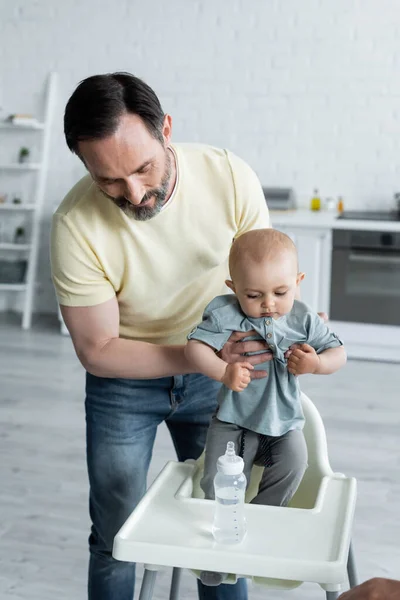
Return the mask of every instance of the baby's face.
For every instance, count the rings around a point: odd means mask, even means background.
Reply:
[[[290,312],[293,306],[297,287],[305,275],[297,272],[297,260],[289,254],[288,256],[261,264],[251,263],[237,270],[232,288],[236,295],[243,311],[246,315],[254,318],[267,317],[277,319]]]

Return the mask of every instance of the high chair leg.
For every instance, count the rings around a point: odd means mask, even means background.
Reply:
[[[339,592],[334,592],[326,591],[326,600],[337,600],[337,599],[339,596]]]
[[[140,591],[139,600],[152,600],[154,587],[157,574],[157,571],[153,570],[145,569],[141,587]]]
[[[351,541],[350,545],[347,565],[347,569],[350,588],[354,587],[359,584],[358,578],[355,559],[355,555],[353,545]]]
[[[180,568],[174,567],[173,570],[171,584],[169,600],[178,600],[179,598],[179,592],[180,584],[182,573],[182,569]]]

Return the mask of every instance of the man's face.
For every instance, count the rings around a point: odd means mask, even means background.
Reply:
[[[103,193],[128,215],[138,220],[148,220],[157,214],[171,193],[171,153],[166,147],[169,142],[171,133],[171,118],[166,115],[163,131],[164,145],[150,134],[140,117],[132,114],[125,114],[120,119],[119,125],[115,133],[106,138],[97,140],[88,140],[79,142],[79,154],[93,179]]]

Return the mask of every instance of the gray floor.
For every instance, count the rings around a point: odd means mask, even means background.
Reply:
[[[59,335],[54,321],[42,320],[29,332],[22,332],[15,318],[2,316],[0,323],[0,598],[12,600],[85,600],[88,520],[87,511],[87,486],[84,453],[83,372],[74,355],[70,340]],[[362,362],[350,362],[344,371],[329,377],[308,376],[302,379],[302,388],[316,403],[324,419],[327,431],[333,469],[358,477],[359,495],[354,537],[360,575],[363,579],[372,576],[400,577],[400,365]],[[258,587],[251,587],[250,598],[254,600],[263,598],[311,600],[324,597],[316,586],[306,585],[293,592],[270,592]],[[159,430],[150,477],[154,477],[173,452],[166,428]],[[169,573],[167,569],[157,579],[155,600],[166,600]],[[194,578],[185,572],[182,594],[184,600],[196,599]]]

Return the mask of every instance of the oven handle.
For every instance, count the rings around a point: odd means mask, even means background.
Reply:
[[[353,252],[349,254],[349,260],[355,262],[361,262],[365,263],[366,262],[376,264],[391,264],[400,265],[400,254],[396,255],[380,255],[364,253],[357,253]]]

